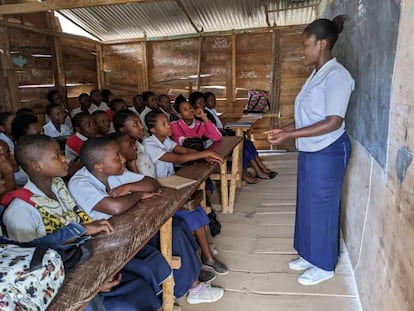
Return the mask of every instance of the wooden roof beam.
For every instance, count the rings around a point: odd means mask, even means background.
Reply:
[[[132,3],[148,3],[153,2],[170,1],[168,0],[47,0],[43,1],[37,2],[32,2],[12,4],[4,4],[0,5],[0,15],[6,15],[19,14],[39,12],[43,12],[51,10],[59,10],[79,8],[88,7],[92,7],[112,5]]]
[[[197,33],[199,33],[203,32],[203,29],[199,30],[191,18],[184,6],[180,0],[175,0],[176,3],[185,15],[190,23]]]

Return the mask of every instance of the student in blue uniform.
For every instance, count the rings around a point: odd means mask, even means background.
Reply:
[[[294,270],[306,270],[298,279],[299,283],[305,285],[315,285],[333,277],[339,254],[339,221],[341,190],[345,173],[351,154],[351,147],[349,138],[345,131],[345,124],[344,119],[351,94],[354,88],[354,81],[350,74],[332,55],[331,51],[342,29],[345,20],[343,16],[337,16],[332,21],[327,19],[319,19],[313,22],[304,29],[302,40],[302,57],[305,65],[315,68],[297,96],[295,102],[295,122],[280,129],[275,129],[267,132],[269,142],[273,144],[280,144],[290,138],[295,138],[298,151],[297,201],[294,246],[300,256],[297,260],[290,262],[289,267]]]

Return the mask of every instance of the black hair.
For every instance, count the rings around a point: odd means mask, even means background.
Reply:
[[[126,121],[128,117],[132,117],[134,116],[139,118],[134,112],[128,109],[124,109],[115,113],[112,120],[114,128],[117,132],[120,131],[121,128],[124,127]]]
[[[149,97],[154,96],[156,96],[155,93],[154,93],[151,91],[147,91],[142,94],[143,100],[145,102],[147,102],[149,98]]]
[[[110,107],[111,111],[114,111],[117,105],[121,103],[125,102],[125,100],[121,98],[115,98],[111,100],[109,104],[109,109]]]
[[[206,99],[211,96],[217,97],[215,95],[215,94],[209,91],[207,92],[205,92],[204,95],[205,99]]]
[[[38,122],[38,118],[35,115],[31,114],[21,114],[23,115],[16,116],[13,121],[12,124],[12,130],[13,136],[16,142],[21,137],[26,135],[26,133],[30,125]]]
[[[82,126],[81,125],[81,123],[83,119],[87,117],[91,117],[92,115],[86,112],[79,112],[74,116],[72,120],[73,126],[74,128]]]
[[[151,133],[150,129],[154,128],[158,118],[161,115],[166,115],[162,112],[157,110],[152,110],[154,111],[150,111],[145,117],[145,123],[147,127],[149,133],[151,134]]]
[[[186,98],[181,94],[179,94],[179,97],[178,95],[174,102],[173,107],[177,112],[179,112],[179,108],[181,103],[186,102]]]
[[[100,93],[99,89],[95,89],[91,90],[89,95],[92,97],[92,94],[96,93]]]
[[[78,96],[79,104],[83,98],[86,97],[90,98],[90,95],[86,93],[82,93]]]
[[[62,107],[61,105],[53,103],[51,103],[47,105],[46,110],[46,114],[50,116],[52,111],[52,110],[58,107]]]
[[[30,162],[39,159],[39,157],[42,153],[42,151],[46,150],[47,146],[55,140],[48,136],[41,134],[35,134],[23,136],[16,142],[14,150],[14,156],[16,161],[23,169],[23,170],[27,172],[29,167]]]
[[[109,97],[114,94],[112,92],[112,91],[108,89],[103,89],[101,92],[102,100],[106,103],[110,102],[109,101]]]
[[[79,154],[80,160],[85,166],[89,171],[92,171],[94,165],[101,162],[103,155],[102,151],[109,145],[114,143],[113,140],[107,137],[92,137],[87,140],[83,145],[81,149]]]
[[[198,91],[194,92],[192,92],[189,97],[189,101],[192,106],[195,106],[196,101],[200,98],[204,98],[204,94]]]
[[[92,116],[96,116],[102,114],[107,115],[107,113],[105,111],[101,110],[97,110],[93,112],[92,115]]]
[[[316,37],[316,40],[320,40],[325,39],[328,43],[330,51],[335,44],[338,38],[339,33],[341,33],[343,29],[344,24],[347,19],[345,15],[337,15],[332,21],[328,19],[318,19],[314,21],[305,28],[303,32],[304,34],[313,35]]]
[[[57,90],[52,90],[48,92],[46,97],[49,102],[52,103],[53,103],[53,98],[55,94],[59,93],[59,91]]]
[[[5,126],[5,124],[7,120],[10,116],[13,116],[13,113],[11,112],[8,111],[4,112],[0,112],[0,126]]]
[[[24,114],[35,114],[33,109],[24,107],[25,108],[21,108],[17,110],[15,114],[16,116]]]
[[[104,136],[116,142],[119,144],[121,143],[123,138],[128,135],[122,132],[114,132],[106,135]]]

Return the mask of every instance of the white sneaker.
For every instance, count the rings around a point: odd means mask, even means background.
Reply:
[[[325,281],[334,277],[334,271],[327,271],[314,266],[314,267],[310,268],[306,271],[298,278],[298,282],[303,285],[315,285]]]
[[[197,293],[195,293],[190,290],[188,295],[187,296],[187,302],[190,304],[211,303],[215,302],[222,298],[224,294],[224,290],[222,288],[214,287],[213,287],[209,284],[201,283],[202,287],[201,291]]]
[[[311,263],[305,260],[304,258],[300,257],[297,259],[289,262],[289,268],[292,270],[299,271],[308,269],[314,267]]]

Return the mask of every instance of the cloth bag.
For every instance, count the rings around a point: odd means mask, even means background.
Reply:
[[[12,244],[2,244],[0,246],[0,310],[5,311],[19,310],[36,311],[40,311],[45,310],[56,295],[64,280],[65,275],[63,262],[59,254],[54,250],[42,247],[23,247]]]
[[[269,93],[265,91],[259,90],[249,90],[248,93],[248,101],[243,111],[245,113],[262,113],[266,112],[270,110],[270,104],[268,99],[269,95]]]

